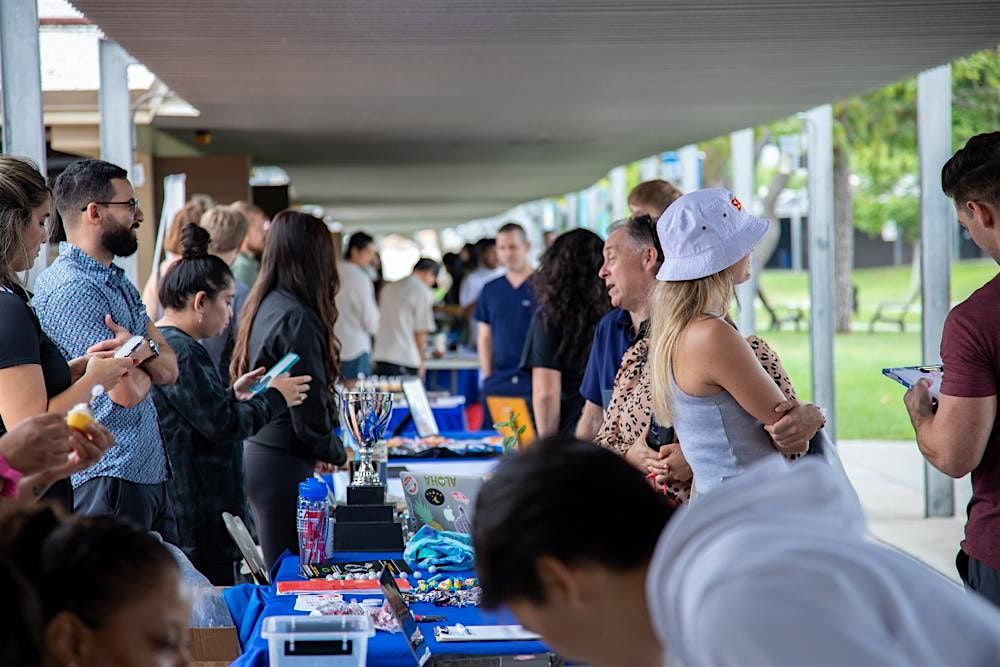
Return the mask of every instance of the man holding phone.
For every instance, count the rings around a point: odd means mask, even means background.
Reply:
[[[81,160],[70,165],[58,178],[53,188],[57,207],[64,221],[68,242],[61,244],[59,258],[37,280],[34,305],[41,323],[68,360],[90,353],[108,353],[127,345],[119,354],[136,359],[139,363],[112,391],[96,398],[92,406],[95,418],[113,433],[118,443],[97,464],[73,476],[75,511],[87,514],[110,514],[132,520],[145,529],[158,531],[168,542],[176,538],[176,525],[165,487],[170,471],[155,408],[149,393],[152,385],[174,384],[179,374],[175,355],[147,315],[136,288],[113,262],[115,256],[130,256],[138,249],[136,230],[143,221],[142,211],[124,169],[100,160]]]
[[[918,448],[930,464],[946,474],[957,479],[971,473],[973,492],[963,541],[957,559],[958,570],[967,587],[1000,606],[1000,425],[997,421],[997,397],[1000,385],[1000,274],[951,310],[945,323],[941,344],[943,375],[937,408],[934,408],[928,379],[920,379],[903,397],[915,431]],[[959,222],[978,247],[1000,264],[1000,131],[975,136],[943,166],[942,189],[955,203]]]

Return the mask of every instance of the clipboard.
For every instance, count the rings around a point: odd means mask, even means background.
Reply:
[[[936,399],[940,398],[941,385],[943,377],[943,365],[926,365],[922,366],[913,366],[882,369],[882,374],[909,389],[921,379],[927,379],[931,381],[930,394]]]
[[[467,642],[522,641],[539,640],[540,636],[527,630],[520,625],[493,625],[465,626],[460,624],[449,626],[434,626],[435,640],[441,643],[456,642]]]

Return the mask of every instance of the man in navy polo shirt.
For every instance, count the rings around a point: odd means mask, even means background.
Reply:
[[[476,305],[475,320],[479,323],[477,335],[477,349],[480,365],[484,397],[491,396],[524,397],[530,401],[531,392],[530,375],[521,369],[520,361],[532,317],[538,305],[529,279],[533,272],[528,255],[530,244],[522,227],[514,222],[501,226],[497,236],[496,247],[501,264],[506,268],[506,274],[485,285]]]

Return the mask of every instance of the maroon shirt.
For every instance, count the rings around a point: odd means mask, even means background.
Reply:
[[[1000,395],[1000,290],[1000,274],[953,309],[945,322],[941,346],[941,353],[944,370],[941,393],[949,396],[970,398]],[[981,462],[971,473],[973,492],[968,508],[968,517],[962,549],[969,555],[995,569],[1000,569],[1000,418],[994,422]]]

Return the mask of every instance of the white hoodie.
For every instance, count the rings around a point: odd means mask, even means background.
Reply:
[[[850,484],[821,461],[802,461],[790,466],[782,461],[769,461],[707,494],[675,515],[660,538],[647,575],[646,592],[654,630],[667,653],[687,667],[702,665],[783,666],[817,665],[1000,666],[1000,610],[964,591],[938,573],[902,553],[865,540],[865,519]]]

